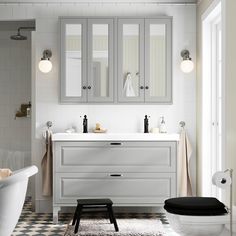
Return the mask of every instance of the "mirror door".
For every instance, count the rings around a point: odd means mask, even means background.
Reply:
[[[113,81],[114,79],[113,62],[114,39],[113,32],[114,19],[89,19],[88,22],[88,88],[88,101],[93,102],[113,102]]]
[[[69,102],[73,103],[80,102],[86,102],[86,89],[87,85],[86,80],[86,60],[87,62],[86,53],[86,27],[87,22],[86,19],[62,19],[61,22],[61,102]]]
[[[145,102],[151,102],[172,103],[172,84],[171,80],[172,74],[172,61],[171,46],[172,48],[171,39],[171,19],[145,19]]]
[[[118,102],[144,102],[144,19],[118,19]]]

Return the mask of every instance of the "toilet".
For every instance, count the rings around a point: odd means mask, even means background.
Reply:
[[[166,215],[171,227],[174,231],[182,236],[230,236],[230,216],[224,204],[215,198],[207,197],[181,197],[179,198],[172,198],[165,201],[164,209],[166,210]],[[233,223],[233,236],[236,236],[236,222],[234,216]]]

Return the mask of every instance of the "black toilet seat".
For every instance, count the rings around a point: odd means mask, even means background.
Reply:
[[[221,215],[226,214],[228,213],[224,204],[217,199],[216,198],[208,197],[180,197],[178,198],[172,198],[165,201],[164,209],[168,212],[174,214],[184,215],[203,216]]]

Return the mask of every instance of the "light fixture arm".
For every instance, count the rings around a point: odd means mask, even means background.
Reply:
[[[184,60],[191,60],[190,56],[190,52],[187,50],[185,49],[181,51],[181,56],[183,59]]]
[[[43,51],[43,59],[42,57],[43,60],[48,59],[49,60],[52,56],[52,51],[48,49],[47,49]]]

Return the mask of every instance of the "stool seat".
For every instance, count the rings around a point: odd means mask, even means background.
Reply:
[[[111,199],[78,199],[77,202],[78,204],[83,205],[99,205],[97,206],[102,205],[110,205],[108,204],[112,205],[113,203]]]
[[[165,201],[164,209],[168,212],[170,213],[182,215],[194,215],[199,216],[222,215],[227,213],[227,211],[225,205],[217,199],[216,198],[208,197],[181,197],[177,198],[172,198]]]
[[[77,199],[77,205],[76,210],[74,214],[72,225],[75,225],[74,233],[76,234],[77,233],[79,228],[80,220],[82,213],[83,209],[88,209],[102,208],[106,208],[107,210],[111,225],[112,224],[114,224],[115,231],[119,231],[118,225],[117,224],[116,219],[114,215],[113,209],[112,207],[113,203],[111,199]],[[95,212],[97,212],[96,210]]]

